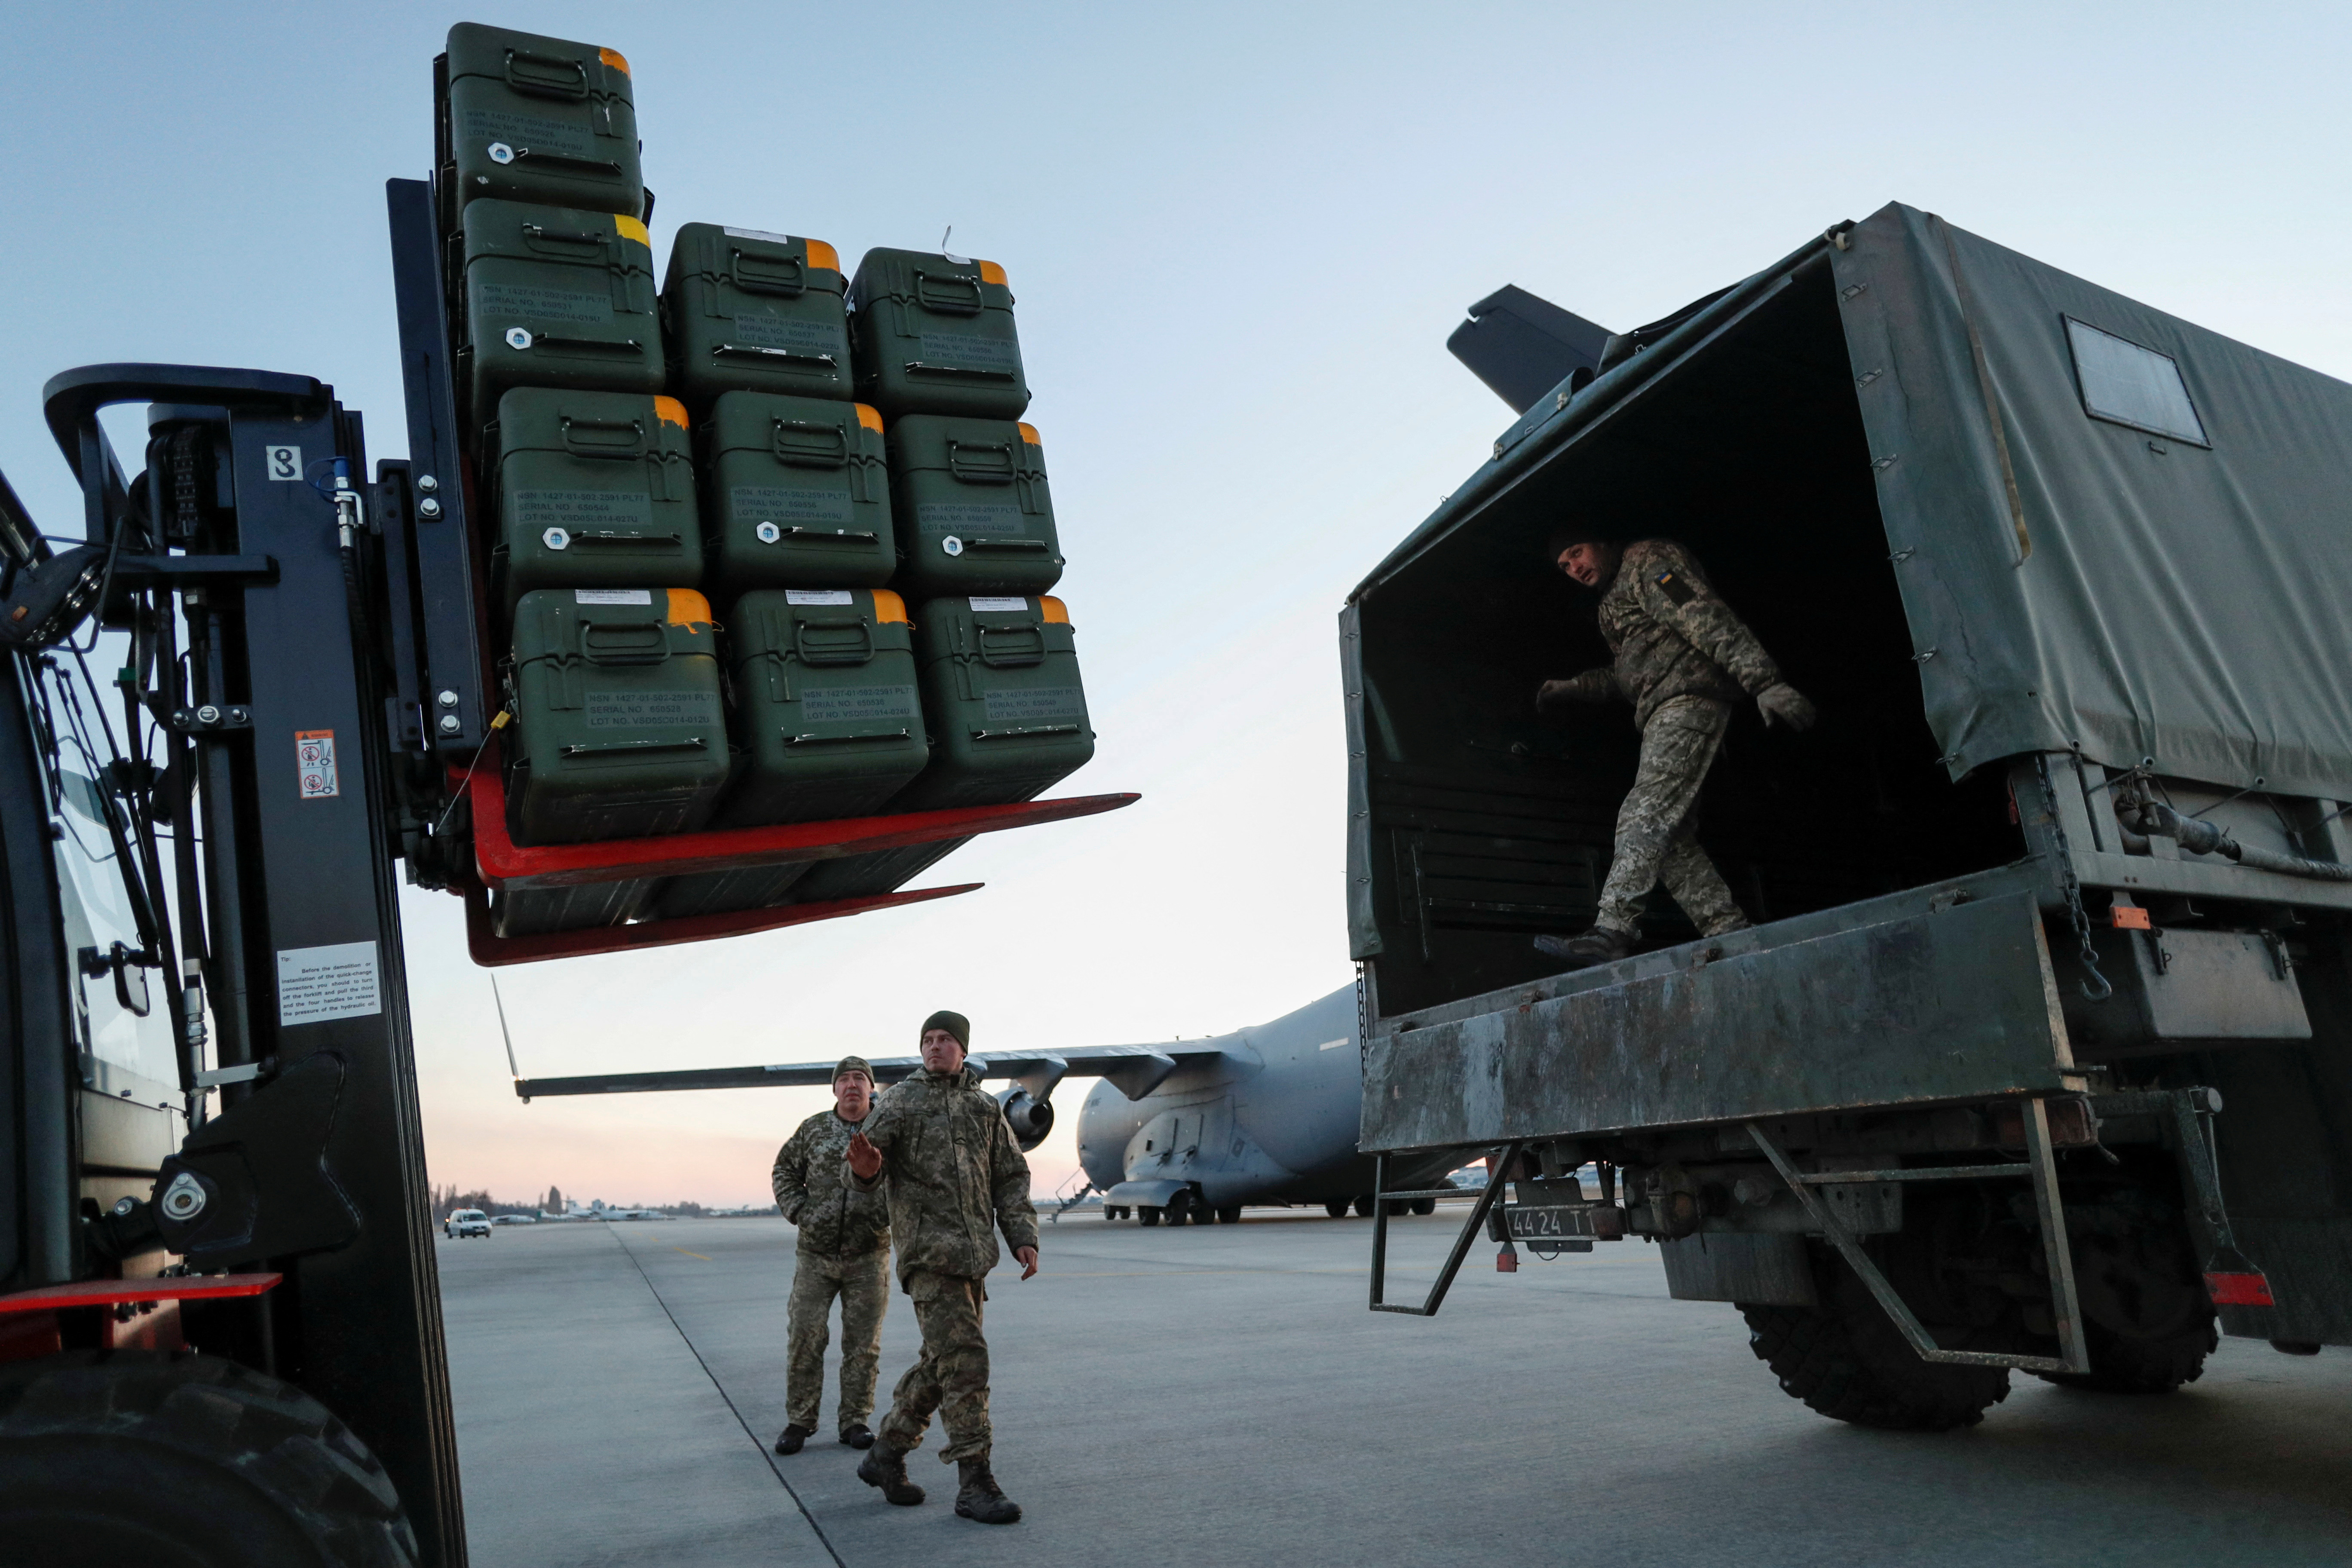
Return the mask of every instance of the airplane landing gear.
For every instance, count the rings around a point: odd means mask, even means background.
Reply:
[[[1137,1209],[1138,1223],[1143,1226],[1156,1226],[1160,1223],[1162,1212],[1160,1207],[1150,1205],[1143,1205]]]
[[[1323,1206],[1328,1216],[1335,1219],[1346,1217],[1349,1210],[1349,1200],[1345,1198],[1326,1201]]]

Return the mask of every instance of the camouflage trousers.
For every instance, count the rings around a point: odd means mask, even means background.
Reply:
[[[942,1461],[989,1458],[992,1437],[989,1411],[989,1359],[982,1331],[982,1311],[987,1296],[982,1279],[921,1271],[908,1273],[905,1282],[922,1332],[922,1354],[897,1384],[890,1410],[877,1431],[880,1441],[904,1452],[919,1447],[934,1410],[939,1413],[948,1441],[940,1455]]]
[[[1643,731],[1636,778],[1622,806],[1615,827],[1614,858],[1600,896],[1596,925],[1629,934],[1638,930],[1637,901],[1663,879],[1669,894],[1704,935],[1717,935],[1746,923],[1724,879],[1696,839],[1700,787],[1718,752],[1731,713],[1727,705],[1700,696],[1671,698],[1655,710]]]
[[[888,1250],[884,1248],[862,1257],[833,1258],[804,1252],[798,1255],[788,1310],[787,1421],[809,1432],[817,1431],[828,1342],[828,1318],[836,1295],[841,1304],[843,1351],[836,1428],[844,1430],[865,1422],[872,1412],[877,1378],[880,1328],[888,1300]]]

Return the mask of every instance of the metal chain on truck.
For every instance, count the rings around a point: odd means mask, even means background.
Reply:
[[[2036,755],[2036,765],[2049,817],[2061,885],[2073,927],[2080,943],[2079,958],[2088,976],[2079,984],[2084,995],[2095,1004],[2111,998],[2114,989],[2101,973],[2093,943],[2091,927],[2081,896],[2081,885],[2072,862],[2071,849],[2058,810],[2058,798],[2046,752]]]

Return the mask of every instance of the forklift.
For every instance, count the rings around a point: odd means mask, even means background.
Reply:
[[[508,719],[488,630],[479,477],[460,439],[436,182],[388,182],[410,457],[368,464],[362,418],[318,379],[257,370],[151,364],[89,365],[50,379],[43,411],[84,500],[79,530],[46,533],[0,478],[0,1532],[15,1562],[457,1566],[467,1561],[394,879],[464,898],[474,961],[511,963],[727,937],[971,891],[961,885],[508,936],[490,917],[497,891],[782,865],[948,841],[1117,808],[1138,797],[1113,794],[569,846],[519,846],[508,831],[496,742]],[[100,416],[144,407],[145,449],[126,468]]]

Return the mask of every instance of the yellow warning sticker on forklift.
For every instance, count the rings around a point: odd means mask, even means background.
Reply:
[[[296,732],[298,758],[298,784],[299,799],[333,798],[341,794],[333,733],[331,730]]]
[[[371,941],[277,952],[280,1026],[380,1014],[381,1008],[377,943]]]

